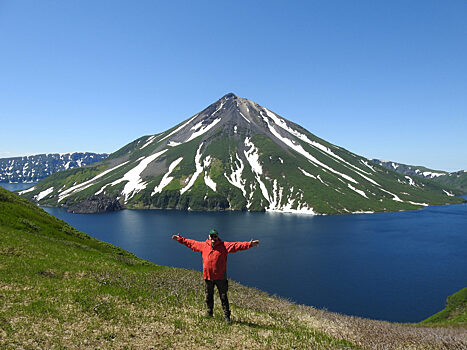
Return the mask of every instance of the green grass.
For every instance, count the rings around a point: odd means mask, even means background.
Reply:
[[[244,315],[246,319],[229,328],[224,324],[218,307],[214,320],[201,318],[203,309],[202,278],[198,272],[159,266],[141,259],[117,247],[97,240],[76,230],[27,201],[0,188],[0,300],[4,301],[0,309],[0,348],[12,348],[110,348],[127,346],[133,348],[154,346],[164,348],[205,347],[210,344],[222,348],[227,348],[241,344],[240,339],[253,341],[253,348],[263,348],[265,344],[281,344],[286,347],[299,341],[337,348],[358,348],[346,340],[330,338],[321,332],[298,331],[298,322],[288,329],[269,322],[264,325],[258,324],[259,320],[267,316],[264,312],[246,308],[235,302],[235,295],[241,295],[234,283],[232,290],[232,308],[237,317]],[[260,335],[264,328],[275,334],[274,340]],[[230,341],[224,344],[218,337],[218,332],[226,333]],[[258,297],[270,298],[259,292]]]
[[[200,272],[155,265],[117,247],[100,241],[80,232],[17,195],[0,188],[0,349],[36,349],[40,348],[73,349],[184,349],[188,348],[251,349],[328,349],[401,348],[409,342],[413,348],[444,348],[438,344],[456,345],[463,343],[460,333],[439,334],[439,329],[419,326],[402,326],[345,316],[294,304],[282,299],[270,296],[263,292],[232,282],[229,294],[234,323],[230,326],[225,325],[217,296],[214,319],[204,318],[204,301],[202,276]]]
[[[433,178],[433,181],[438,183],[443,186],[447,186],[448,188],[452,188],[454,192],[458,192],[460,194],[467,194],[467,171],[457,171],[459,172],[454,172],[447,175]]]
[[[421,323],[431,324],[450,325],[467,325],[467,287],[449,296],[446,301],[446,308],[425,320]]]

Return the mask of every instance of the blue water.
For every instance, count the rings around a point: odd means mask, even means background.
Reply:
[[[259,247],[229,255],[228,270],[229,278],[297,302],[346,314],[398,322],[418,322],[443,309],[446,297],[467,285],[467,204],[448,206],[428,207],[423,210],[391,213],[326,216],[309,216],[289,214],[225,212],[216,213],[161,210],[130,210],[101,214],[72,214],[58,208],[43,208],[48,212],[64,220],[76,228],[97,238],[114,244],[157,264],[201,270],[201,256],[171,239],[171,235],[177,233],[192,239],[205,240],[209,229],[216,228],[223,240],[230,241],[258,239],[262,242]]]

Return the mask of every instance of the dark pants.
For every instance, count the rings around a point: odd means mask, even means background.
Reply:
[[[218,286],[217,287],[222,305],[223,310],[226,317],[230,317],[229,301],[227,296],[228,286],[228,282],[226,278],[222,280],[205,280],[205,300],[207,308],[207,312],[212,315],[213,311],[214,303],[214,286]]]

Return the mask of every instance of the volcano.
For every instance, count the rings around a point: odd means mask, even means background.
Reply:
[[[141,137],[119,149],[103,161],[81,168],[56,173],[20,194],[42,205],[62,206],[73,212],[100,212],[128,208],[198,210],[228,210],[273,211],[314,214],[336,214],[417,209],[425,206],[463,202],[458,198],[446,195],[441,186],[422,178],[406,176],[382,167],[367,159],[317,137],[302,127],[251,101],[229,93],[188,119],[164,132]]]

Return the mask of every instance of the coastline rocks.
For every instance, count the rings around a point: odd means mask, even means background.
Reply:
[[[72,205],[67,208],[67,212],[78,213],[99,213],[116,211],[120,210],[124,208],[119,201],[115,198],[103,197],[98,196],[94,196],[84,200],[78,203]]]

